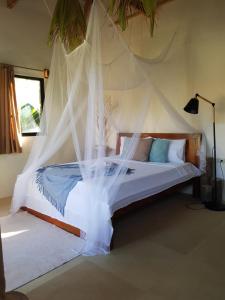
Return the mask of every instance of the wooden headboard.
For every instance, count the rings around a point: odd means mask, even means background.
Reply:
[[[157,138],[176,139],[186,139],[186,143],[185,154],[186,162],[190,162],[191,163],[197,167],[199,167],[200,162],[199,159],[199,153],[201,145],[201,140],[202,136],[201,133],[192,133],[194,134],[186,133],[141,133],[140,137],[142,138],[151,137]],[[116,154],[120,154],[120,145],[121,137],[130,137],[134,134],[132,133],[118,133],[117,140],[116,150]]]

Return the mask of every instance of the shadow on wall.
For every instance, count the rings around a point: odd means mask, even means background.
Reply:
[[[217,110],[216,117],[216,122],[219,123],[225,123],[225,96],[221,96],[221,97],[217,99],[216,106],[216,112]]]

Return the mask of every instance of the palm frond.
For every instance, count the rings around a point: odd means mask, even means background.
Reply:
[[[88,17],[88,13],[92,4],[92,0],[85,0],[84,8],[81,7],[79,0],[57,0],[57,2],[52,19],[50,28],[48,41],[51,46],[55,40],[59,39],[63,42],[65,47],[67,51],[71,51],[81,44],[84,40],[86,35],[86,28],[87,30],[86,20]],[[150,29],[151,35],[153,35],[156,21],[156,14],[158,9],[164,4],[174,0],[109,0],[109,9],[113,15],[115,15],[117,19],[117,23],[119,23],[123,31],[127,28],[129,18],[136,15],[140,13],[144,14],[149,20],[150,24]]]
[[[85,38],[86,32],[86,22],[83,10],[80,4],[79,0],[58,0],[54,11],[51,23],[49,34],[49,44],[52,45],[56,39],[60,39],[64,44],[66,50],[71,51],[81,44]]]
[[[140,13],[144,14],[149,20],[150,22],[150,29],[151,35],[153,35],[156,21],[156,13],[161,6],[168,2],[172,1],[174,0],[110,0],[110,10],[114,15],[118,17],[118,19],[117,23],[119,23],[123,31],[124,30],[125,30],[127,26],[129,18],[133,16],[135,16]]]

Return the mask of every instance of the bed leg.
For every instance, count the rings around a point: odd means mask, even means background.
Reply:
[[[193,180],[193,190],[192,194],[194,198],[200,198],[200,177],[195,177]]]

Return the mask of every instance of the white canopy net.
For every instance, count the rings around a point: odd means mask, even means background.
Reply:
[[[160,59],[148,61],[136,56],[130,51],[101,2],[96,0],[93,4],[89,19],[86,39],[83,44],[72,52],[67,54],[62,44],[56,43],[54,48],[41,123],[41,133],[35,138],[29,158],[23,171],[18,177],[15,187],[12,208],[13,214],[22,206],[26,206],[28,183],[33,174],[36,170],[52,164],[74,163],[78,164],[82,179],[79,183],[77,193],[82,195],[82,204],[74,213],[75,219],[74,224],[85,233],[85,246],[82,252],[87,255],[104,254],[108,253],[113,232],[111,218],[113,213],[110,209],[110,204],[114,202],[121,183],[127,174],[126,161],[131,158],[137,145],[140,132],[194,132],[195,130],[187,123],[153,82],[154,72],[153,64],[160,63],[165,55],[161,55]],[[115,154],[116,136],[117,132],[130,132],[134,133],[126,152],[117,164],[113,165]],[[168,122],[162,122],[165,116]]]

